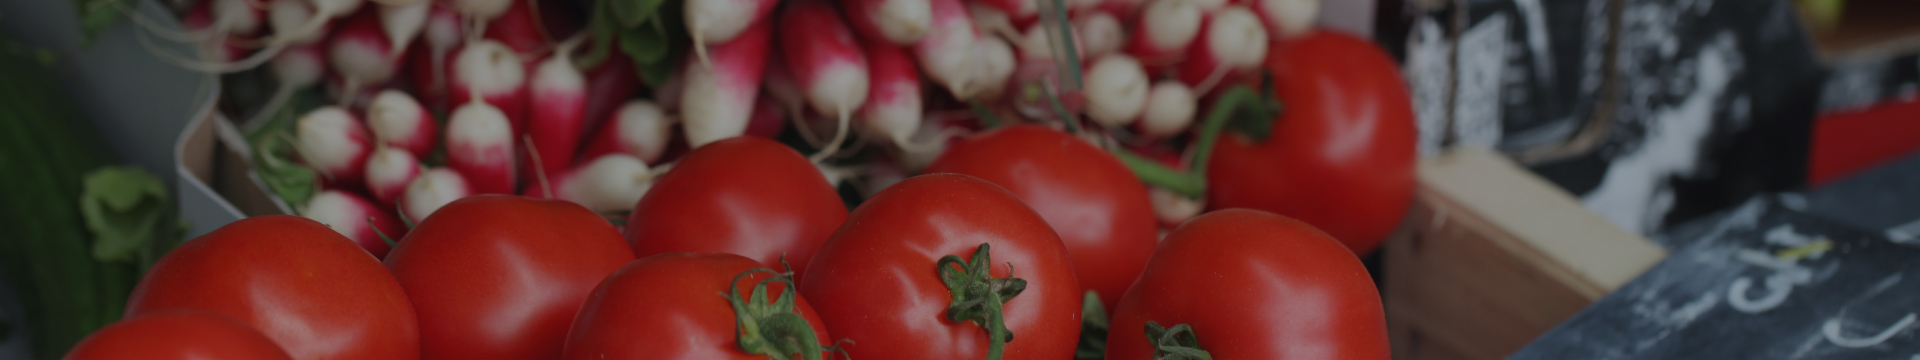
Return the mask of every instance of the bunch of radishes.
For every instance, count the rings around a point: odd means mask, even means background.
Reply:
[[[420,219],[450,201],[473,194],[506,193],[571,200],[604,212],[630,209],[678,143],[690,148],[742,134],[777,137],[788,127],[821,150],[812,159],[824,163],[853,133],[905,154],[894,159],[928,159],[944,140],[933,136],[954,121],[951,113],[982,109],[1012,120],[1082,121],[1147,142],[1186,133],[1201,97],[1258,71],[1269,41],[1305,31],[1315,15],[1318,0],[1063,0],[1077,65],[1062,60],[1033,0],[684,0],[677,15],[686,28],[676,72],[656,84],[641,85],[630,62],[617,55],[589,65],[575,61],[592,32],[584,30],[594,16],[578,10],[617,7],[528,0],[203,0],[184,14],[191,32],[172,36],[203,41],[213,60],[179,62],[211,72],[235,72],[266,64],[278,88],[259,114],[273,113],[293,93],[323,85],[333,104],[303,112],[294,128],[300,160],[322,177],[323,190],[299,211],[328,224],[380,255],[388,247],[378,236],[399,237],[403,220]],[[1084,67],[1084,92],[1054,94],[1061,65]],[[1035,103],[1036,91],[1057,96],[1047,112],[1018,111],[1022,103]],[[885,178],[916,161],[869,167],[871,178]]]

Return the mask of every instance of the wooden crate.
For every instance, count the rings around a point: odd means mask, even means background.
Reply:
[[[1490,150],[1454,149],[1421,161],[1419,172],[1419,190],[1403,230],[1383,247],[1384,294],[1394,355],[1399,359],[1488,359],[1504,357],[1663,259],[1666,251],[1644,238],[1621,230],[1589,211],[1567,193]]]

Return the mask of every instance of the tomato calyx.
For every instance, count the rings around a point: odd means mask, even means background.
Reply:
[[[993,278],[991,274],[990,244],[982,243],[969,261],[954,255],[943,256],[936,264],[940,277],[952,295],[952,304],[945,312],[946,320],[955,322],[970,321],[986,330],[989,336],[988,360],[999,360],[1003,355],[1005,343],[1013,341],[1013,333],[1005,327],[1003,304],[1024,291],[1027,285],[1026,280],[1013,277],[1013,266],[1008,262],[1008,278]]]
[[[1101,359],[1105,358],[1106,339],[1110,330],[1110,325],[1108,315],[1097,292],[1089,290],[1085,294],[1082,307],[1082,314],[1083,322],[1078,345],[1075,356],[1076,359]]]
[[[731,285],[729,294],[722,294],[732,305],[739,323],[736,327],[737,342],[741,350],[749,354],[764,355],[777,360],[791,360],[795,359],[820,360],[822,351],[835,347],[823,347],[809,322],[796,313],[796,285],[792,279],[791,267],[783,259],[782,264],[787,265],[788,271],[779,272],[766,268],[758,268],[746,271],[736,276]],[[766,273],[775,275],[755,284],[748,297],[742,298],[739,289],[740,280],[757,273]],[[785,283],[788,290],[770,302],[767,298],[768,283]]]
[[[1148,339],[1154,341],[1155,350],[1152,358],[1159,360],[1212,360],[1210,353],[1201,348],[1197,341],[1197,336],[1193,328],[1187,324],[1178,324],[1170,328],[1163,327],[1152,320],[1145,323],[1145,331]]]
[[[1280,113],[1280,105],[1269,98],[1244,86],[1236,86],[1225,91],[1218,99],[1200,125],[1197,139],[1192,145],[1193,152],[1186,169],[1175,169],[1122,147],[1113,147],[1109,150],[1145,183],[1164,188],[1194,199],[1203,198],[1206,191],[1206,169],[1215,145],[1225,130],[1231,125],[1236,131],[1246,135],[1259,134],[1253,139],[1264,139],[1271,130],[1271,121]]]

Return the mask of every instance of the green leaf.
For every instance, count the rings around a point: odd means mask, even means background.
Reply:
[[[119,166],[110,166],[97,169],[87,174],[83,180],[83,190],[80,201],[81,210],[87,226],[94,236],[92,255],[95,260],[104,263],[116,262],[135,263],[141,250],[154,242],[168,224],[163,222],[171,208],[167,191],[163,182],[139,168]]]
[[[661,6],[666,0],[600,0],[604,1],[610,1],[609,6],[612,13],[621,26],[629,28],[640,26],[644,21],[659,15]]]
[[[619,37],[620,47],[629,57],[642,64],[649,64],[664,61],[672,50],[670,34],[654,31],[647,26],[635,29],[630,29]]]
[[[100,33],[112,26],[119,17],[122,11],[130,12],[137,11],[137,3],[131,0],[73,0],[76,7],[76,13],[83,37],[83,43],[90,44],[97,38]]]

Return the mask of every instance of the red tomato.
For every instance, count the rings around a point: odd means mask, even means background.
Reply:
[[[1155,346],[1145,336],[1147,321],[1169,328],[1184,324],[1190,326],[1200,348],[1218,359],[1389,359],[1389,348],[1381,300],[1365,268],[1340,243],[1307,224],[1293,219],[1255,210],[1233,209],[1204,214],[1175,229],[1161,244],[1139,280],[1130,289],[1115,310],[1107,343],[1107,360],[1154,358]]]
[[[215,314],[189,310],[158,312],[121,321],[104,327],[85,338],[66,354],[65,360],[107,360],[130,359],[166,360],[259,360],[292,359],[289,355],[271,340],[251,327]]]
[[[993,130],[954,144],[926,169],[927,173],[949,172],[975,176],[1001,186],[1019,197],[1051,225],[1066,246],[1078,280],[1085,290],[1098,292],[1105,307],[1111,309],[1139,274],[1156,245],[1157,223],[1144,185],[1116,157],[1086,142],[1060,131],[1036,125],[1019,125]]]
[[[599,281],[634,258],[613,226],[594,212],[571,202],[502,195],[483,195],[456,200],[434,212],[409,233],[388,256],[386,262],[419,311],[422,357],[441,359],[550,359],[559,357],[571,318]]]
[[[1409,93],[1394,63],[1371,42],[1338,32],[1320,30],[1290,41],[1276,42],[1267,56],[1267,67],[1272,73],[1276,95],[1285,108],[1264,143],[1235,135],[1221,137],[1208,164],[1208,206],[1213,209],[1252,208],[1295,217],[1326,231],[1357,254],[1369,254],[1393,231],[1409,206],[1415,186],[1416,132]]]
[[[792,329],[811,329],[811,341],[804,332],[781,332],[782,328],[758,325],[764,340],[784,339],[779,334],[797,338],[795,344],[812,343],[823,347],[831,342],[826,329],[809,303],[796,293],[786,291],[789,282],[767,282],[764,302],[752,303],[754,286],[775,277],[771,270],[742,275],[763,265],[757,261],[736,255],[719,253],[668,253],[642,258],[619,269],[597,287],[576,316],[565,350],[565,359],[714,359],[762,360],[769,357],[745,352],[738,340],[739,316],[758,311],[736,311],[734,299],[749,307],[773,308],[777,298],[791,297],[791,307],[771,311],[788,321],[804,320],[807,324]],[[764,318],[754,323],[764,324]]]
[[[415,359],[420,357],[419,328],[413,307],[397,281],[371,254],[323,224],[297,216],[273,215],[242,219],[180,245],[151,267],[132,294],[125,313],[128,319],[168,310],[200,310],[218,314],[255,327],[297,359]]]
[[[945,280],[983,280],[977,274],[988,273],[994,279],[962,293],[969,299],[981,300],[980,306],[963,310],[991,313],[997,306],[1014,341],[1004,343],[1004,359],[1067,359],[1073,356],[1078,339],[1082,293],[1071,269],[1065,247],[1045,220],[1010,193],[990,183],[957,173],[915,176],[883,190],[854,210],[845,225],[815,254],[809,275],[801,279],[800,293],[812,301],[832,333],[856,341],[846,349],[855,359],[993,359],[987,327],[994,323],[991,316],[979,322],[947,318],[948,308],[957,301]],[[1007,294],[1016,282],[1006,278],[1024,279],[1025,288],[1007,300]],[[992,244],[984,256],[979,252],[984,244]],[[943,263],[943,257],[963,264]],[[965,267],[965,274],[951,273]]]
[[[779,267],[782,255],[793,266],[797,278],[805,277],[808,262],[819,247],[847,218],[846,206],[818,168],[796,151],[772,140],[744,136],[714,142],[690,152],[656,181],[632,212],[626,225],[626,238],[635,255],[642,257],[671,252],[720,252],[742,255],[759,261],[767,267]]]

